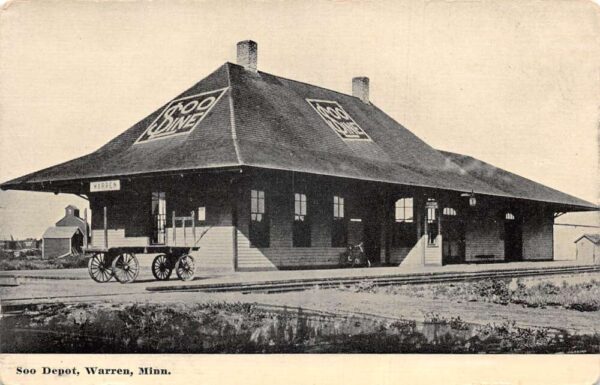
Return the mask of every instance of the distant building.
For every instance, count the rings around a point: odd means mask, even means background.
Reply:
[[[83,235],[78,227],[74,226],[65,226],[57,227],[51,227],[46,230],[43,236],[42,258],[47,259],[62,257],[71,254],[75,250],[80,252],[83,245]]]
[[[78,227],[82,234],[86,234],[86,227],[89,228],[85,220],[80,217],[80,212],[77,207],[72,205],[68,205],[65,209],[65,216],[57,222],[56,221],[56,226],[62,227],[65,226],[73,226]],[[89,230],[87,232],[89,235]]]
[[[585,234],[575,240],[576,248],[576,259],[579,261],[592,264],[593,263],[600,263],[600,234]]]
[[[84,240],[85,234],[89,234],[89,229],[88,225],[84,219],[80,218],[78,208],[72,205],[68,205],[65,209],[65,216],[57,222],[54,227],[49,227],[44,233],[43,237],[42,258],[54,258],[64,256],[73,252],[73,251],[80,252],[84,244]]]
[[[40,241],[34,238],[28,238],[19,242],[21,242],[21,244],[22,248],[27,249],[32,249],[39,248],[40,244]]]
[[[15,239],[8,240],[0,240],[0,249],[9,250],[35,249],[40,247],[40,241],[34,238],[28,238],[24,240],[13,240]]]

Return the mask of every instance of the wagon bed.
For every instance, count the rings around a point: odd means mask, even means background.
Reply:
[[[107,248],[101,247],[88,247],[84,249],[84,252],[91,254],[94,253],[111,253],[130,252],[138,254],[170,253],[183,252],[187,252],[199,250],[199,247],[195,246],[179,246],[157,245],[149,245],[147,246],[131,246],[111,247]]]

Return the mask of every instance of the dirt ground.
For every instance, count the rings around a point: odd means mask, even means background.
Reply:
[[[516,304],[501,305],[492,303],[447,301],[442,299],[430,299],[413,297],[405,295],[390,295],[379,293],[356,293],[331,289],[298,292],[267,294],[254,293],[242,295],[238,293],[161,293],[157,295],[135,295],[135,300],[152,303],[220,301],[233,302],[252,302],[271,305],[295,307],[320,311],[371,315],[409,320],[424,321],[428,314],[433,313],[446,318],[459,317],[465,322],[480,324],[513,322],[522,327],[545,327],[566,329],[574,333],[590,334],[600,332],[600,312],[585,312],[556,308],[527,308]],[[113,301],[120,301],[119,297],[109,299]]]
[[[423,321],[428,315],[435,314],[446,318],[459,317],[466,322],[480,324],[511,322],[523,327],[545,327],[565,329],[575,333],[600,333],[600,311],[582,312],[560,308],[526,308],[521,305],[511,304],[504,305],[484,302],[473,302],[435,298],[421,298],[402,293],[398,294],[356,292],[333,289],[319,289],[297,292],[266,294],[260,293],[243,294],[236,292],[228,293],[176,292],[146,292],[144,282],[128,285],[123,285],[113,282],[106,284],[93,284],[86,280],[32,280],[22,282],[21,286],[12,288],[0,288],[0,300],[10,299],[11,303],[27,302],[34,298],[39,302],[62,301],[82,302],[95,301],[104,301],[116,303],[185,303],[213,301],[220,302],[246,302],[270,305],[296,307],[327,312],[364,314],[409,320]],[[557,283],[564,281],[575,283],[593,279],[600,280],[600,273],[580,275],[556,276],[545,278],[530,278],[534,282],[549,281]]]

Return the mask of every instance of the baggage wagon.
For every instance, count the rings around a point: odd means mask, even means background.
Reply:
[[[114,277],[119,283],[129,283],[134,282],[138,275],[140,270],[139,262],[136,254],[157,254],[152,263],[152,274],[158,280],[168,280],[174,271],[179,279],[186,281],[192,280],[195,272],[194,258],[188,253],[200,249],[196,247],[154,246],[134,247],[89,248],[84,251],[91,255],[88,264],[88,271],[91,278],[96,282],[103,283],[110,281]]]
[[[129,283],[134,282],[139,274],[140,266],[136,254],[158,254],[153,260],[151,268],[155,280],[168,280],[174,271],[179,280],[188,281],[194,279],[195,269],[194,259],[189,253],[199,250],[197,244],[210,228],[205,230],[198,238],[196,234],[196,224],[192,211],[191,216],[179,217],[173,211],[172,216],[174,227],[180,222],[183,226],[184,239],[186,222],[192,222],[193,245],[176,245],[175,230],[173,234],[172,245],[162,244],[135,246],[126,246],[108,247],[107,220],[104,221],[104,247],[84,246],[84,253],[91,255],[88,264],[88,273],[93,280],[100,283],[108,282],[114,277],[119,283]],[[107,209],[104,208],[104,218],[107,219]]]

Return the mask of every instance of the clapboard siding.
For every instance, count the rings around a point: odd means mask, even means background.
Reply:
[[[394,265],[423,265],[425,256],[425,249],[426,237],[421,238],[423,239],[418,240],[412,248],[408,247],[396,248],[392,248],[390,251],[390,263]]]
[[[93,211],[92,220],[92,245],[96,247],[104,247],[104,206],[108,211],[108,247],[149,246],[152,228],[151,217],[151,191],[164,191],[166,195],[166,217],[165,244],[171,246],[200,246],[199,250],[192,253],[197,259],[198,270],[221,270],[232,271],[234,251],[230,185],[228,179],[210,176],[185,179],[180,177],[149,180],[138,186],[128,186],[132,189],[124,192],[92,194],[89,201]],[[177,227],[173,227],[173,213],[178,217],[190,217],[194,214],[196,242],[194,240],[194,231],[191,220],[186,221],[185,230],[182,221],[177,221]],[[198,207],[205,207],[206,219],[200,222],[197,212]],[[146,191],[141,193],[135,191]]]
[[[523,224],[523,260],[549,260],[553,259],[553,227],[554,219],[552,213],[544,210],[530,212],[524,217]]]
[[[43,258],[48,259],[59,257],[67,254],[71,253],[71,238],[43,238]]]
[[[400,248],[392,249],[390,253],[391,263],[397,265],[412,265],[410,266],[421,265],[421,267],[424,263],[426,242],[427,242],[427,236],[422,236],[415,244],[412,248]]]
[[[107,231],[108,237],[108,246],[110,247],[143,246],[147,246],[149,243],[149,237],[125,237],[125,229],[112,229]],[[97,247],[104,247],[105,243],[104,240],[105,239],[103,230],[92,230],[92,246]]]
[[[405,247],[400,247],[396,248],[391,248],[390,251],[389,262],[396,265],[401,264],[405,259],[412,249],[413,248]]]
[[[382,186],[363,182],[297,173],[253,170],[246,170],[239,174],[224,176],[179,176],[145,181],[142,185],[130,186],[126,183],[127,191],[89,195],[92,211],[92,245],[104,247],[104,221],[103,208],[108,207],[108,246],[149,246],[152,229],[150,191],[165,191],[167,199],[166,244],[174,246],[191,246],[195,244],[191,221],[186,222],[185,231],[181,222],[174,229],[171,217],[188,217],[194,214],[199,251],[195,252],[200,269],[235,270],[259,270],[297,268],[334,267],[339,265],[339,257],[345,247],[332,247],[333,195],[345,198],[345,219],[347,223],[349,245],[367,241],[365,234],[370,235],[371,242],[364,242],[371,259],[393,264],[442,265],[443,232],[439,233],[436,247],[427,246],[424,221],[426,197],[433,196],[440,204],[440,211],[447,205],[457,208],[465,223],[466,261],[491,261],[504,259],[503,222],[502,213],[509,209],[519,213],[524,207],[501,206],[498,201],[479,196],[476,207],[464,207],[467,203],[457,196],[454,201],[442,195],[436,196],[403,187]],[[552,215],[545,211],[532,208],[532,212],[524,216],[523,237],[523,259],[548,259],[552,257]],[[394,201],[401,197],[414,197],[415,217],[415,230],[419,239],[413,247],[391,247]],[[265,216],[269,224],[269,247],[254,247],[249,240],[250,216],[250,193],[252,189],[265,190],[266,208]],[[293,247],[294,193],[306,194],[308,201],[308,220],[311,230],[311,247]],[[202,221],[197,217],[198,207],[205,207],[206,218]],[[441,230],[453,223],[441,221]]]
[[[488,216],[480,216],[476,218],[472,218],[467,222],[465,231],[466,249],[465,258],[467,262],[476,261],[499,261],[504,260],[504,241],[502,237],[503,228],[504,224],[497,213],[494,212]]]
[[[304,179],[298,177],[292,181],[289,177],[263,176],[240,185],[237,213],[237,266],[239,270],[262,270],[286,268],[339,266],[339,254],[344,251],[345,247],[332,247],[333,195],[345,197],[346,218],[361,218],[363,210],[359,200],[347,184],[335,183],[318,178]],[[250,244],[249,238],[250,214],[250,189],[265,190],[268,217],[270,224],[270,247],[257,248]],[[292,232],[294,216],[294,192],[307,194],[308,203],[308,213],[311,226],[311,247],[293,247]],[[348,241],[352,244],[362,242],[362,222],[350,222],[348,226]]]
[[[217,226],[207,229],[205,234],[197,243],[199,250],[194,252],[193,256],[197,256],[198,260],[196,264],[200,270],[211,270],[234,271],[233,258],[233,226]]]
[[[237,234],[238,256],[238,269],[242,270],[247,269],[273,269],[289,267],[330,266],[337,266],[339,263],[339,254],[344,251],[344,248],[323,247],[278,247],[260,248],[252,247],[248,239],[243,232],[238,230]]]
[[[281,265],[280,256],[275,250],[280,251],[290,249],[286,247],[274,248],[258,248],[252,247],[246,234],[238,229],[237,232],[237,259],[238,257],[237,265],[238,269],[275,269],[276,267]]]

